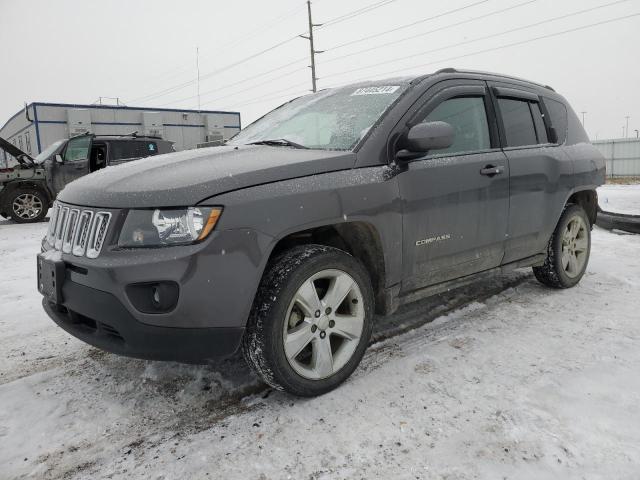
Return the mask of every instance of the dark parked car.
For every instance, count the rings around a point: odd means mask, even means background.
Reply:
[[[38,280],[45,310],[56,323],[81,340],[111,352],[143,358],[201,362],[243,350],[247,362],[272,386],[299,395],[317,395],[336,387],[355,370],[369,342],[375,312],[387,315],[403,304],[511,269],[530,266],[541,283],[556,288],[572,287],[582,278],[590,253],[590,232],[596,217],[596,187],[604,183],[605,165],[566,100],[549,87],[506,76],[449,69],[416,78],[398,78],[327,90],[290,101],[248,126],[224,146],[171,154],[103,171],[72,183],[60,194],[38,261]]]
[[[56,196],[69,182],[102,168],[141,158],[174,151],[172,142],[153,137],[139,136],[135,134],[119,136],[99,136],[87,134],[55,142],[34,158],[0,137],[0,147],[17,160],[15,167],[0,169],[0,216],[13,219],[16,223],[31,223],[43,220]]]

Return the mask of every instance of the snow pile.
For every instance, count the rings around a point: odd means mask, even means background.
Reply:
[[[3,257],[0,332],[0,478],[120,478],[124,479],[223,478],[231,479],[332,478],[506,478],[529,479],[636,478],[640,469],[640,323],[638,319],[640,276],[640,237],[594,229],[591,261],[582,283],[570,290],[551,290],[520,274],[496,295],[482,294],[470,287],[414,305],[385,320],[394,332],[439,316],[436,321],[372,346],[354,376],[342,387],[317,399],[298,399],[265,388],[236,357],[212,366],[192,366],[129,359],[101,352],[67,335],[45,316],[35,284],[35,257],[47,224],[21,225],[0,222],[0,253]],[[441,305],[463,305],[467,306],[447,312]]]
[[[597,189],[599,205],[602,210],[614,213],[618,213],[636,215],[640,215],[640,184],[628,185],[615,185],[611,184],[602,186]]]

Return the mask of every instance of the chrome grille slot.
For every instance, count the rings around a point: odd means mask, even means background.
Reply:
[[[56,201],[51,211],[51,213],[48,228],[46,239],[49,244],[53,245],[57,222],[57,218],[58,218],[61,207]]]
[[[80,207],[68,206],[56,201],[53,206],[46,237],[47,243],[56,250],[60,250],[65,253],[80,257],[96,258],[100,253],[106,241],[112,213],[103,211],[97,211]]]
[[[82,256],[85,254],[88,237],[93,217],[93,212],[85,210],[81,214],[78,223],[73,241],[72,253],[76,256]]]
[[[68,219],[69,207],[63,207],[58,216],[58,219],[56,227],[54,243],[54,248],[57,250],[61,250],[62,244],[62,239],[66,226],[67,221]]]
[[[107,212],[97,212],[93,222],[87,247],[86,256],[89,258],[96,258],[99,254],[104,243],[111,216],[111,214]]]
[[[79,213],[79,209],[71,209],[68,215],[68,219],[63,236],[62,247],[62,251],[65,253],[70,253],[72,249],[72,242],[74,238],[78,222]]]

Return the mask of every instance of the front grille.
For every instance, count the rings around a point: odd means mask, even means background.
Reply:
[[[65,253],[71,253],[75,256],[85,256],[89,258],[94,258],[98,257],[105,241],[112,215],[110,212],[100,211],[71,207],[56,201],[51,214],[46,240],[56,250],[60,250]]]

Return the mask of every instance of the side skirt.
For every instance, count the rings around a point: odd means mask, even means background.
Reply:
[[[542,253],[487,270],[462,277],[433,285],[409,292],[403,295],[398,295],[400,288],[398,284],[385,290],[384,295],[385,300],[384,305],[384,313],[388,315],[394,313],[399,306],[413,302],[454,289],[459,288],[478,281],[484,280],[516,270],[516,269],[543,265],[546,257],[546,253]]]

